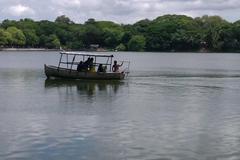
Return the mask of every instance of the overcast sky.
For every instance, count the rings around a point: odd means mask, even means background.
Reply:
[[[229,21],[233,22],[240,19],[240,0],[0,0],[0,21],[7,19],[12,19],[31,18],[35,20],[55,20],[56,17],[60,15],[65,15],[75,22],[81,23],[85,22],[88,18],[94,18],[97,20],[110,20],[115,22],[127,24],[128,23],[133,23],[139,20],[147,18],[149,19],[153,19],[159,16],[167,14],[182,14],[194,17],[205,15],[218,15]]]

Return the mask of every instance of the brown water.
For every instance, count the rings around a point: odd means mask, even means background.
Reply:
[[[113,159],[160,160],[240,160],[240,54],[205,54],[183,53],[115,53],[116,59],[131,60],[131,72],[128,79],[120,82],[111,82],[51,80],[46,80],[43,70],[43,64],[57,64],[58,54],[54,52],[0,52],[0,156],[1,160],[29,159],[34,160],[50,159],[54,160],[85,159],[90,160],[94,159],[103,160]]]

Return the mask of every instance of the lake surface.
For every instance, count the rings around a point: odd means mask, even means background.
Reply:
[[[0,160],[7,160],[75,160],[200,160],[240,160],[240,54],[207,54],[185,53],[114,53],[116,59],[131,60],[131,72],[126,80],[118,82],[110,82],[46,80],[43,69],[43,64],[57,64],[59,57],[57,52],[0,52]]]

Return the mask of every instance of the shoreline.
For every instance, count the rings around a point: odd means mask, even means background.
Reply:
[[[144,51],[142,52],[151,53],[189,53],[206,54],[210,54],[221,53],[226,54],[230,53],[239,54],[240,52],[219,52],[205,51],[199,50],[201,51]],[[0,48],[0,52],[3,51],[9,52],[14,51],[21,51],[19,52],[24,51],[40,51],[44,52],[53,51],[63,51],[59,49],[55,49],[39,48]],[[103,50],[67,50],[65,51],[82,52],[133,52],[131,51],[119,51]],[[136,52],[140,53],[143,51],[133,51]]]
[[[61,51],[58,49],[53,49],[39,48],[0,48],[0,51]]]

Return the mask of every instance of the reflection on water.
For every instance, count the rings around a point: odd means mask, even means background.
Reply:
[[[90,80],[75,80],[57,79],[46,79],[45,82],[45,87],[46,89],[51,88],[59,88],[63,87],[67,90],[74,90],[76,87],[77,93],[78,93],[81,95],[87,94],[85,95],[91,96],[99,94],[116,94],[118,90],[120,85],[124,85],[124,81],[106,81],[102,80],[98,81]]]

